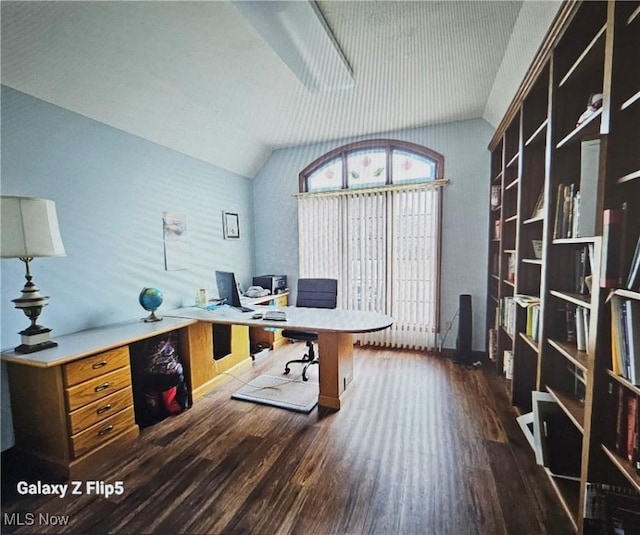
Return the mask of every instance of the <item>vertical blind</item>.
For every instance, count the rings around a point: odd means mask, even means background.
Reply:
[[[349,191],[335,196],[310,195],[298,198],[300,277],[329,277],[338,279],[338,307],[359,310],[373,310],[391,315],[394,319],[394,326],[383,331],[357,335],[356,339],[363,344],[385,347],[431,349],[435,348],[438,316],[439,214],[441,187],[400,190]]]

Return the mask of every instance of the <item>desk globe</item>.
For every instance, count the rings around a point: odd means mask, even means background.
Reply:
[[[162,291],[156,288],[144,287],[139,296],[139,303],[144,309],[151,312],[149,316],[143,320],[146,322],[162,321],[162,318],[155,315],[155,311],[160,307],[163,302],[163,295]]]

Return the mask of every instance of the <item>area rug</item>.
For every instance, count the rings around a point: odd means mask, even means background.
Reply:
[[[231,398],[282,408],[298,412],[307,413],[311,412],[318,402],[319,388],[317,383],[313,383],[291,380],[287,378],[267,375],[261,375],[232,394]]]

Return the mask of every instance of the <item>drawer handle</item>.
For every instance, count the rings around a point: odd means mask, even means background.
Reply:
[[[113,425],[108,425],[99,431],[98,435],[101,436],[103,436],[113,430]]]
[[[109,382],[106,382],[94,388],[95,392],[99,392],[109,388],[110,384]]]
[[[111,404],[108,404],[100,408],[96,411],[98,415],[102,414],[106,412],[111,409]]]
[[[107,365],[107,361],[106,360],[102,360],[102,361],[95,363],[92,366],[93,369],[98,369],[103,367]]]

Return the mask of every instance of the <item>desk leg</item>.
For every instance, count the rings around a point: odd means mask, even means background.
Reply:
[[[353,335],[349,333],[325,332],[318,333],[319,367],[319,406],[339,410],[341,406],[341,398],[347,387],[353,381]]]

